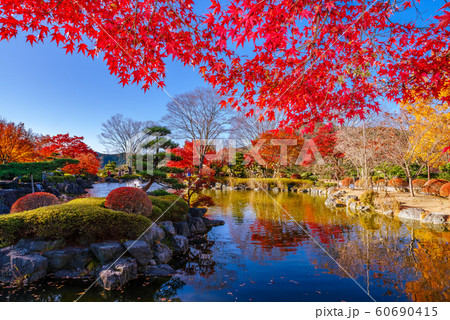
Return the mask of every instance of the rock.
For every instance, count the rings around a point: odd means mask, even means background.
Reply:
[[[123,244],[133,258],[135,258],[138,264],[141,265],[145,265],[149,264],[150,261],[153,256],[153,253],[147,242],[139,240],[137,241],[130,240],[123,243]]]
[[[61,196],[61,194],[59,190],[53,187],[49,186],[45,188],[45,192],[47,192],[53,194],[57,197]]]
[[[10,208],[13,204],[20,196],[19,191],[14,189],[8,189],[4,187],[6,186],[2,186],[0,189],[0,204],[2,204],[7,207]]]
[[[421,220],[424,210],[420,208],[407,208],[402,210],[401,210],[398,215],[399,218],[409,219],[416,220]]]
[[[188,224],[189,222],[189,227],[191,234],[202,233],[206,232],[207,230],[202,218],[190,218]]]
[[[189,208],[189,216],[195,218],[201,218],[207,213],[207,209],[205,208]]]
[[[180,254],[185,254],[189,247],[189,242],[187,238],[187,237],[180,235],[174,235],[172,239],[172,243],[174,250],[175,253]]]
[[[272,190],[272,191],[277,193],[278,192],[281,190],[277,187],[274,187]]]
[[[169,262],[172,257],[172,251],[169,247],[165,245],[160,243],[156,243],[153,247],[154,259],[157,264],[163,264]]]
[[[9,263],[12,274],[18,277],[24,277],[26,276],[29,281],[35,281],[40,279],[47,275],[47,271],[48,263],[47,258],[35,253],[30,253],[25,249],[20,250],[12,250],[9,254],[10,261]]]
[[[181,222],[177,222],[173,223],[174,226],[177,234],[184,236],[189,237],[191,234],[188,223],[185,221]]]
[[[362,212],[369,212],[371,211],[371,207],[362,205],[358,206],[356,208],[357,211]]]
[[[64,190],[65,193],[70,194],[83,194],[87,193],[84,189],[75,183],[70,183],[68,184],[67,184]]]
[[[116,242],[104,242],[102,243],[97,243],[91,244],[90,248],[91,250],[94,254],[100,261],[102,265],[104,265],[113,261],[119,257],[123,252],[124,254],[124,249],[122,245],[120,243]]]
[[[178,273],[179,272],[173,269],[173,268],[166,264],[160,264],[162,265],[154,266],[148,266],[144,269],[142,273],[148,276],[171,276]]]
[[[89,260],[89,248],[66,248],[64,249],[47,251],[42,254],[43,256],[47,257],[49,265],[49,269],[53,271],[61,270],[66,269],[74,269],[81,268],[85,267]]]
[[[157,226],[158,225],[153,224],[142,236],[142,240],[146,242],[150,246],[152,246],[155,242],[163,240],[165,236],[164,230]]]
[[[358,197],[355,195],[347,195],[345,198],[345,202],[348,207],[349,203],[356,201],[358,201]]]
[[[99,274],[99,279],[98,283],[106,290],[112,290],[120,288],[124,285],[129,281],[137,278],[137,264],[135,260],[127,258],[129,259],[120,259],[115,263],[109,267],[105,267]]]
[[[176,233],[176,231],[172,222],[170,221],[164,221],[159,223],[159,227],[165,231],[165,233],[171,236],[175,235]]]
[[[56,243],[53,241],[47,241],[36,239],[20,239],[18,243],[17,242],[17,247],[22,248],[24,248],[30,251],[42,252],[42,251],[51,249],[55,249],[54,244]]]
[[[327,206],[329,208],[345,207],[346,206],[345,204],[340,202],[340,200],[332,196],[330,197],[328,197],[325,201],[325,206]]]
[[[9,214],[10,212],[10,208],[7,206],[1,203],[0,204],[0,215],[5,214]]]
[[[387,211],[382,211],[381,214],[388,216],[393,216],[394,214],[393,210],[385,210]]]
[[[339,198],[344,196],[347,192],[343,190],[335,192],[334,193],[330,195],[330,197]]]
[[[357,210],[358,202],[351,202],[348,206],[348,207],[351,211],[356,212]]]
[[[223,225],[226,223],[222,220],[214,220],[206,218],[203,218],[203,221],[206,227],[213,227]]]
[[[438,224],[445,224],[449,222],[450,222],[450,214],[440,213],[428,213],[422,220],[423,223]]]

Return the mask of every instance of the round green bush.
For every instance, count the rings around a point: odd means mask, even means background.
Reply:
[[[152,212],[150,219],[157,220],[163,213],[163,216],[159,219],[162,221],[166,220],[175,221],[185,221],[189,210],[188,204],[182,199],[175,195],[171,195],[169,196],[160,196],[162,197],[149,196],[154,206],[159,208],[162,212]]]
[[[88,197],[86,198],[79,198],[69,201],[68,204],[79,205],[93,205],[101,207],[105,207],[105,202],[106,198]]]

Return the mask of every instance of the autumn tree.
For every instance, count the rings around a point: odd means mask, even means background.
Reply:
[[[153,121],[138,121],[128,118],[126,118],[121,114],[114,115],[104,123],[102,123],[101,133],[98,137],[101,144],[111,153],[118,153],[134,155],[141,150],[142,142],[146,139],[146,135],[142,134],[143,130],[154,125]]]
[[[302,165],[303,163],[302,159],[299,159],[301,152],[303,148],[304,140],[302,136],[294,132],[290,132],[282,130],[272,131],[263,133],[258,139],[252,142],[253,148],[257,148],[257,153],[261,158],[255,158],[256,154],[252,156],[256,163],[272,171],[274,178],[279,176],[281,169],[289,166]],[[251,157],[251,151],[247,155]]]
[[[413,160],[426,164],[428,175],[428,179],[430,179],[430,167],[436,168],[445,164],[448,160],[447,155],[444,151],[446,147],[450,145],[450,108],[448,103],[431,98],[425,101],[419,100],[412,104],[404,104],[401,106],[407,115],[409,127],[411,143],[416,147],[413,154]],[[440,95],[440,99],[450,94],[450,89],[445,89]]]
[[[36,161],[38,155],[36,151],[37,143],[35,135],[33,134],[31,130],[26,130],[23,123],[17,124],[0,119],[0,164],[4,164],[14,162],[29,162]]]
[[[176,138],[181,139],[185,139],[193,141],[196,154],[199,156],[199,167],[201,172],[205,159],[205,155],[210,151],[215,143],[215,139],[222,138],[224,133],[228,132],[232,117],[230,110],[222,108],[221,103],[221,97],[211,89],[201,88],[197,88],[196,90],[175,96],[174,100],[167,104],[167,115],[163,117],[163,121],[173,132]]]
[[[100,165],[97,153],[86,144],[83,137],[75,136],[72,137],[68,134],[60,134],[53,136],[46,136],[41,139],[40,144],[40,153],[43,157],[50,158],[69,158],[79,160],[79,164],[74,164],[61,169],[65,172],[77,174],[85,173],[96,174]]]

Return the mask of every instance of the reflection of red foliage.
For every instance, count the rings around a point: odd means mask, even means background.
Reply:
[[[24,211],[36,209],[42,207],[53,205],[57,204],[58,198],[54,195],[49,193],[43,192],[35,192],[37,193],[29,194],[20,198],[12,205],[11,209],[11,213],[16,213]]]

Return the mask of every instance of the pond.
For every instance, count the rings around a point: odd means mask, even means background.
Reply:
[[[323,204],[324,199],[306,194],[286,193],[270,193],[250,191],[209,191],[217,204],[207,212],[212,219],[225,219],[225,225],[213,228],[195,248],[191,259],[182,266],[187,271],[182,275],[170,278],[140,279],[128,284],[121,291],[109,292],[95,286],[83,294],[93,281],[69,281],[41,282],[26,290],[0,290],[0,301],[73,301],[81,297],[79,301],[337,301],[450,301],[450,267],[448,259],[450,232],[435,232],[421,228],[416,229],[397,220],[377,215],[363,216],[350,214],[345,209],[336,211],[327,209]]]
[[[93,184],[93,188],[89,189],[85,189],[88,193],[83,196],[85,197],[107,197],[110,192],[115,189],[121,187],[139,187],[139,189],[142,185],[142,182],[140,180],[136,179],[137,180],[131,180],[126,182],[118,183],[99,183]],[[149,192],[162,187],[160,185],[155,183],[149,188]]]

